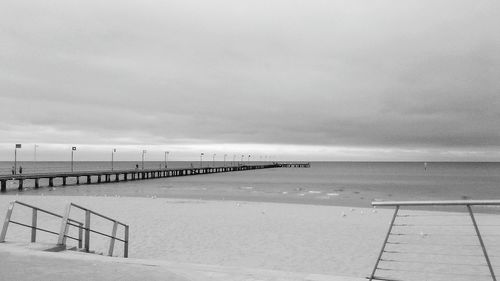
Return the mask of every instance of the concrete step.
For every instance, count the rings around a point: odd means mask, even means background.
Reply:
[[[70,280],[75,281],[130,280],[158,280],[181,281],[367,281],[364,277],[336,276],[324,274],[291,272],[253,268],[183,263],[162,260],[140,259],[131,258],[127,259],[85,254],[78,251],[67,251],[60,253],[51,253],[38,250],[32,247],[22,247],[8,243],[0,243],[0,260],[4,261],[0,266],[0,272],[7,277],[1,280],[33,280],[32,276],[36,273],[39,281],[63,281]],[[66,270],[71,267],[71,271]]]

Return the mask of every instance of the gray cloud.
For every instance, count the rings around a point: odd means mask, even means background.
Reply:
[[[332,146],[370,148],[391,147],[407,149],[452,147],[467,150],[499,147],[500,137],[497,122],[500,116],[500,25],[499,4],[492,1],[338,1],[193,1],[5,1],[0,4],[0,101],[2,106],[4,143],[20,141],[53,143],[76,142],[93,144],[192,143],[246,143]]]

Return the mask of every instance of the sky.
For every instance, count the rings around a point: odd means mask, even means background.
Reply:
[[[39,160],[69,160],[72,146],[77,146],[76,160],[107,160],[113,148],[117,149],[115,160],[137,160],[146,149],[148,160],[162,160],[166,150],[172,160],[198,159],[200,154],[234,157],[251,154],[253,159],[331,161],[500,161],[500,2],[483,0],[344,0],[143,0],[139,1],[115,0],[56,1],[3,0],[0,6],[0,160],[12,161],[16,142],[24,145],[18,152],[19,160],[33,160],[35,143]]]

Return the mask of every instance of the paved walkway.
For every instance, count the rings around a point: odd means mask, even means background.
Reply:
[[[117,258],[108,258],[100,256],[81,253],[77,253],[61,252],[57,253],[40,251],[31,249],[15,249],[21,247],[5,244],[0,244],[0,264],[1,280],[22,281],[30,281],[34,280],[43,281],[99,281],[103,280],[110,281],[160,280],[177,281],[187,281],[189,280],[171,272],[162,267],[156,266],[151,266],[138,263],[122,263],[110,261]],[[92,256],[92,259],[86,258],[82,255]]]
[[[316,274],[299,273],[232,267],[225,267],[209,265],[187,264],[155,260],[112,258],[103,256],[69,251],[55,253],[42,251],[35,245],[24,245],[8,243],[0,243],[0,270],[3,280],[26,281],[30,280],[47,281],[95,281],[100,280],[104,281],[113,280],[127,281],[144,280],[153,281],[157,280],[180,281],[361,281],[366,280],[360,278],[340,277]]]

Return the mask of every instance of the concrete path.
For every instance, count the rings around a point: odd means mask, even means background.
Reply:
[[[40,245],[31,244],[0,243],[0,269],[2,280],[26,281],[30,280],[47,281],[102,281],[112,280],[129,281],[139,280],[144,281],[166,280],[171,281],[362,281],[367,279],[359,278],[333,276],[316,274],[300,273],[233,267],[225,267],[210,265],[188,264],[156,260],[114,258],[70,251],[58,252],[46,252],[40,250]]]

